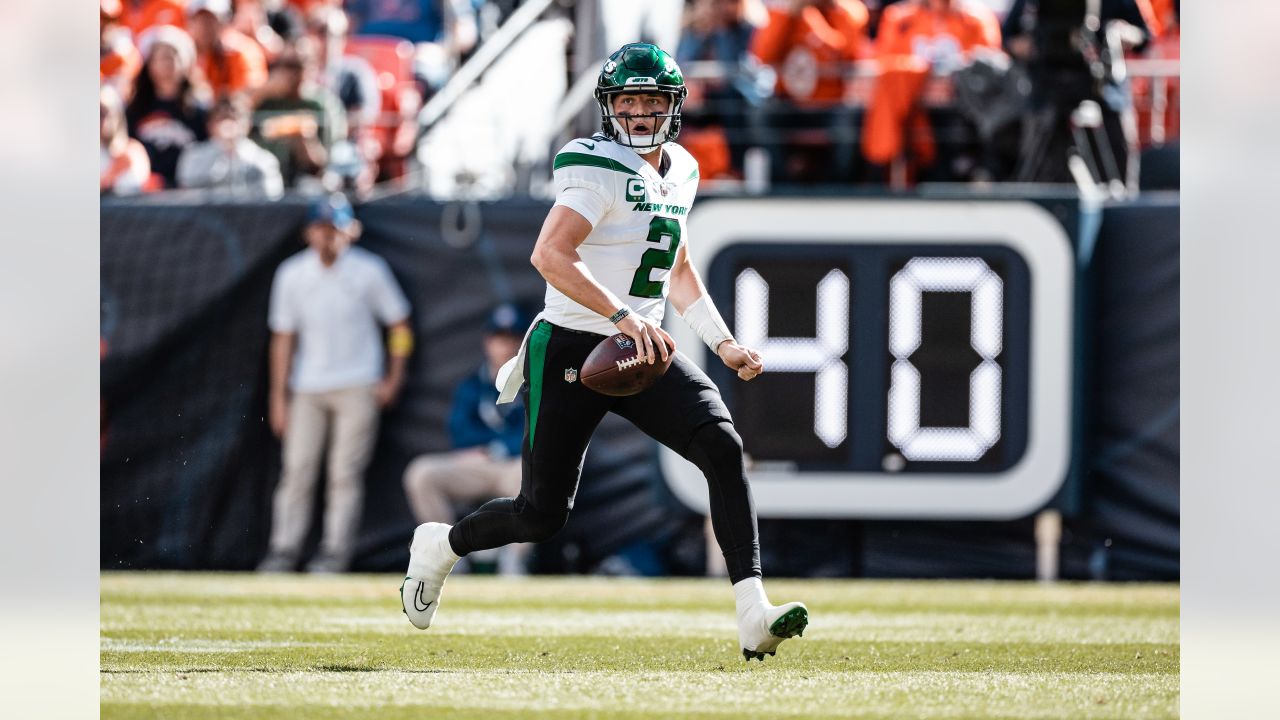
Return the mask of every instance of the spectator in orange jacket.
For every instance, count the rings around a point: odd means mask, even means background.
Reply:
[[[322,6],[328,6],[336,8],[340,8],[343,4],[343,0],[287,0],[286,4],[296,9],[300,14],[305,16],[310,14],[316,8]]]
[[[928,119],[916,103],[929,74],[947,74],[963,65],[971,51],[980,47],[1000,48],[1000,36],[991,11],[959,0],[907,0],[884,8],[876,44],[880,74],[867,114],[862,140],[863,155],[873,164],[888,165],[910,146],[913,165],[919,167],[934,165],[937,153]]]
[[[756,32],[751,45],[752,52],[763,62],[775,67],[778,77],[777,94],[797,104],[826,105],[837,103],[843,98],[845,85],[842,75],[845,66],[866,52],[868,11],[859,0],[787,0],[785,4],[774,4],[768,8],[768,22]]]
[[[198,63],[215,97],[219,98],[235,93],[247,92],[251,94],[265,82],[267,75],[266,62],[261,49],[253,39],[247,37],[230,27],[231,13],[230,0],[189,0],[187,7],[189,29],[197,50]]]
[[[876,56],[910,55],[924,60],[934,72],[948,73],[963,63],[966,54],[976,47],[1000,48],[1000,32],[994,16],[989,9],[959,0],[909,0],[885,7],[876,44]]]
[[[167,25],[186,29],[186,13],[184,0],[124,0],[123,21],[130,29],[135,37],[139,37],[145,30],[155,26]]]
[[[981,45],[993,48],[1000,48],[1002,44],[1002,39],[1000,19],[990,7],[979,0],[961,0],[962,7],[977,18],[982,28],[982,39]]]
[[[141,55],[134,44],[129,30],[120,23],[123,10],[120,0],[100,0],[100,83],[111,83],[126,101],[132,94],[132,84],[142,65]]]
[[[768,20],[756,33],[751,44],[752,53],[764,63],[773,67],[777,75],[777,101],[768,109],[767,120],[776,138],[769,148],[773,179],[789,182],[842,182],[850,180],[855,159],[853,110],[843,103],[846,86],[844,76],[849,64],[869,51],[867,35],[868,11],[860,0],[776,0],[768,8]]]
[[[1178,13],[1180,9],[1176,0],[1151,0],[1151,7],[1147,21],[1147,27],[1151,28],[1152,35],[1163,37],[1168,33],[1179,33]]]

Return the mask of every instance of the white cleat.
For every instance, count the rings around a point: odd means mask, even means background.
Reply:
[[[424,630],[430,626],[439,605],[439,600],[445,580],[459,558],[452,550],[447,537],[452,526],[441,523],[425,523],[416,528],[410,548],[410,561],[406,577],[401,586],[402,609],[409,620],[417,629]]]
[[[778,606],[774,606],[764,603],[754,605],[739,617],[739,638],[744,658],[748,661],[753,658],[763,661],[765,655],[775,655],[777,647],[783,640],[802,635],[808,623],[808,611],[806,606],[799,602],[791,602]]]

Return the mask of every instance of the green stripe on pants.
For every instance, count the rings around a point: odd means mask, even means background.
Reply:
[[[529,383],[529,448],[532,452],[542,391],[546,349],[552,333],[552,325],[541,320],[531,335],[529,343],[529,375],[527,379]]]

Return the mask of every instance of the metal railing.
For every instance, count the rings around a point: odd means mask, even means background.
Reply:
[[[424,106],[418,114],[419,137],[445,115],[467,90],[471,88],[485,71],[520,35],[537,21],[541,15],[555,0],[526,0],[508,19],[449,79],[445,84]]]

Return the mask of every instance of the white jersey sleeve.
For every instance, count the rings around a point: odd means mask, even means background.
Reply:
[[[562,205],[576,211],[589,221],[593,228],[611,208],[616,197],[617,173],[606,166],[601,157],[592,153],[597,143],[590,140],[574,140],[567,145],[555,156],[553,176],[556,193],[556,205]]]
[[[608,200],[602,193],[590,188],[578,186],[570,186],[558,191],[554,205],[566,207],[576,212],[588,221],[593,228],[598,224],[609,208]]]

